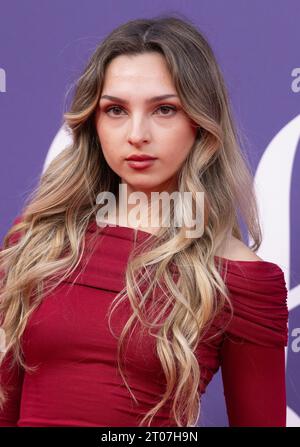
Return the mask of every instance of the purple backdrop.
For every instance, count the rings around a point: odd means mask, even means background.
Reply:
[[[273,196],[268,195],[268,203],[274,206],[272,218],[265,216],[266,234],[270,236],[262,254],[268,259],[278,263],[284,269],[289,295],[288,301],[290,310],[289,333],[289,345],[286,351],[287,385],[287,426],[300,426],[300,249],[299,169],[300,159],[298,148],[300,135],[300,59],[299,55],[300,33],[299,21],[300,11],[300,0],[248,0],[223,0],[165,1],[142,2],[138,1],[107,1],[53,0],[49,1],[33,0],[22,1],[2,0],[0,4],[0,141],[1,153],[0,198],[1,208],[0,235],[1,239],[22,207],[25,198],[35,184],[42,169],[49,149],[62,124],[62,114],[65,110],[67,90],[80,73],[97,43],[115,27],[129,19],[154,16],[158,14],[178,12],[193,20],[206,35],[214,50],[226,80],[236,121],[247,137],[247,150],[260,187],[276,190]],[[202,412],[199,424],[205,426],[228,425],[221,381],[219,372],[208,387],[203,399]],[[280,210],[275,206],[280,198]]]

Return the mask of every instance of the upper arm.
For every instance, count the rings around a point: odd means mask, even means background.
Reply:
[[[1,387],[7,397],[7,398],[2,409],[0,407],[0,426],[17,426],[17,422],[19,418],[20,406],[24,373],[23,368],[15,364],[11,367],[11,362],[12,356],[9,352],[4,358],[0,366],[0,379]]]
[[[221,369],[229,426],[286,426],[286,396],[285,373],[285,350],[284,346],[267,346],[257,345],[250,342],[232,338],[225,338],[222,348],[221,355]]]

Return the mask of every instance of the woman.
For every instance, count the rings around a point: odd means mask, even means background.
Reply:
[[[35,426],[195,426],[200,413],[201,398],[214,374],[221,366],[229,426],[285,426],[286,409],[284,348],[287,344],[287,292],[283,273],[278,265],[261,259],[255,254],[262,241],[251,174],[234,126],[224,80],[211,48],[202,34],[190,22],[174,17],[132,20],[115,29],[96,49],[77,84],[70,111],[64,115],[73,137],[73,143],[56,157],[42,176],[39,184],[4,239],[1,255],[2,276],[1,301],[2,328],[6,338],[6,351],[1,364],[1,400],[0,425]],[[111,226],[101,226],[99,193],[111,193],[116,199],[117,217],[128,217],[119,197],[119,186],[126,186],[126,194],[143,193],[148,200],[152,193],[191,192],[193,210],[199,205],[198,192],[204,193],[204,222],[202,235],[187,237],[187,225],[175,226],[176,207],[171,202],[170,226],[161,226],[163,208],[159,210],[160,224],[153,227],[147,223],[125,225],[115,220]],[[243,219],[254,242],[250,249],[243,240],[238,215]],[[154,157],[151,163],[129,162],[128,157],[144,154]]]

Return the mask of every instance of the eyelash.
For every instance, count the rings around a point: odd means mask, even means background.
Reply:
[[[123,107],[115,105],[111,106],[110,106],[104,110],[107,115],[109,111],[113,109],[117,109],[124,110]],[[163,105],[161,106],[160,106],[155,110],[158,110],[162,108],[166,108],[170,110],[177,111],[177,108],[175,106]],[[164,116],[172,116],[170,115],[161,115]],[[122,116],[120,115],[115,115],[118,116]]]

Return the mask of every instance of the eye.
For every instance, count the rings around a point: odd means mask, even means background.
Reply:
[[[171,111],[169,110],[176,112],[177,108],[173,106],[163,105],[157,108],[159,109],[156,110],[164,110]],[[167,116],[171,114],[167,114],[163,113],[162,115],[167,115]]]
[[[118,106],[111,106],[113,107],[108,107],[105,111],[106,114],[112,110],[118,109],[116,110],[120,110],[122,109]],[[119,115],[118,113],[117,116]]]
[[[155,110],[167,111],[168,112],[172,111],[176,112],[177,110],[177,108],[175,106],[163,105],[159,107]],[[107,108],[105,111],[106,114],[110,114],[108,113],[113,110],[116,111],[122,111],[123,109],[122,107],[114,105]],[[113,112],[112,116],[119,116],[122,114]],[[172,115],[169,113],[162,113],[163,116],[167,116]]]

